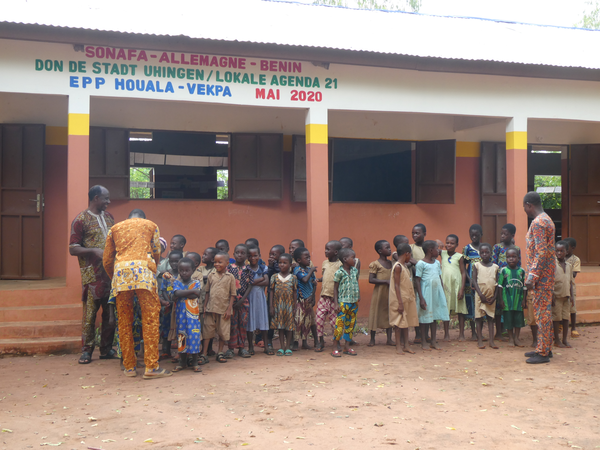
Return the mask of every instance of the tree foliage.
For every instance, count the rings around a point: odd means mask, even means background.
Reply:
[[[414,12],[419,12],[421,6],[422,0],[314,0],[313,4],[320,5],[336,6],[354,8],[376,10],[392,10]]]
[[[540,197],[542,201],[542,205],[544,209],[562,209],[562,193],[540,193]],[[536,191],[538,187],[561,187],[561,176],[549,176],[535,175],[534,188]]]
[[[574,26],[584,28],[591,29],[600,29],[600,4],[598,0],[586,2],[590,6],[584,13],[582,20]]]
[[[152,168],[140,167],[130,167],[130,181],[139,182],[151,182],[151,174]],[[130,187],[130,198],[143,199],[147,199],[152,197],[150,188],[134,187]]]

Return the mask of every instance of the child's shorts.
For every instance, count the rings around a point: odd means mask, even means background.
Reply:
[[[504,321],[504,325],[505,329],[510,330],[517,328],[521,328],[525,326],[524,315],[523,311],[503,311],[502,314]]]
[[[527,296],[527,321],[529,326],[537,326],[532,300],[532,294],[530,294],[528,290],[526,294]]]
[[[577,313],[576,306],[576,286],[573,282],[573,304],[572,304],[570,309],[570,313],[573,314]]]
[[[571,305],[569,297],[556,297],[555,300],[554,305],[552,308],[552,321],[555,322],[565,320],[569,320],[570,316],[570,309]]]
[[[217,335],[223,341],[228,341],[230,338],[230,318],[224,319],[223,315],[215,313],[204,313],[204,322],[202,325],[202,339],[212,339]]]

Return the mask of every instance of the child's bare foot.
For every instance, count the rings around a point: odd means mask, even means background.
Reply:
[[[524,347],[524,346],[519,340],[515,338],[514,341],[514,346],[517,347]]]
[[[440,348],[438,343],[436,342],[432,342],[430,345],[431,349],[437,350],[441,350],[441,348]]]
[[[398,355],[402,356],[404,355],[404,351],[401,349],[397,349],[396,352]]]
[[[391,346],[395,346],[396,344],[393,340],[389,339],[388,339],[386,343],[386,345]]]
[[[404,353],[413,354],[415,354],[415,352],[411,350],[407,347],[404,347],[403,350]]]
[[[465,337],[464,334],[460,334],[462,335],[459,335],[458,340],[458,342],[463,342],[465,341]]]
[[[298,341],[294,341],[291,348],[292,351],[297,351],[298,349]]]
[[[508,345],[512,347],[515,347],[516,346],[514,341],[513,339],[509,339]]]
[[[563,341],[564,348],[572,348],[572,347],[567,341]]]
[[[367,345],[368,347],[372,347],[375,346],[375,339],[373,338],[372,337],[370,341]]]
[[[478,339],[477,335],[472,335],[471,339],[469,340],[474,341],[478,341]]]
[[[421,346],[423,351],[431,351],[430,345],[425,342],[423,342]]]
[[[564,343],[560,341],[555,341],[554,345],[555,347],[564,348],[568,348],[568,346]]]
[[[443,341],[446,342],[450,342],[451,340],[449,335],[445,335]]]
[[[304,350],[307,350],[311,348],[308,345],[307,340],[302,340],[302,344],[301,348]]]
[[[533,343],[529,346],[532,348],[536,348],[537,347],[537,343],[535,342],[531,342]]]
[[[349,344],[351,346],[359,346],[360,344],[355,341],[352,338]]]

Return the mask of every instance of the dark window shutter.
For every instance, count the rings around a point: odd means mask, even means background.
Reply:
[[[429,141],[417,142],[416,153],[416,203],[451,204],[455,203],[455,176],[456,144],[456,140],[443,140],[441,141]]]
[[[125,199],[129,198],[129,169],[130,165],[129,156],[129,135],[128,130],[124,129],[112,128],[90,127],[89,146],[89,179],[90,187],[98,184],[104,186],[109,190],[111,198],[116,199]]]

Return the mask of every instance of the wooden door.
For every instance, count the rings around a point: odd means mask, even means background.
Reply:
[[[43,279],[43,156],[45,141],[45,125],[21,125],[5,124],[0,127],[0,279]]]
[[[587,145],[572,145],[570,150],[569,185],[570,227],[570,235],[577,240],[577,254],[581,260],[582,264],[595,265],[600,264],[600,178],[599,174],[600,168],[600,144],[591,144]]]
[[[505,143],[493,142],[481,142],[481,168],[480,172],[481,176],[481,225],[483,229],[483,241],[492,244],[500,242],[500,235],[502,226],[507,222],[507,214],[506,177],[506,147]],[[519,230],[523,232],[526,230]]]

